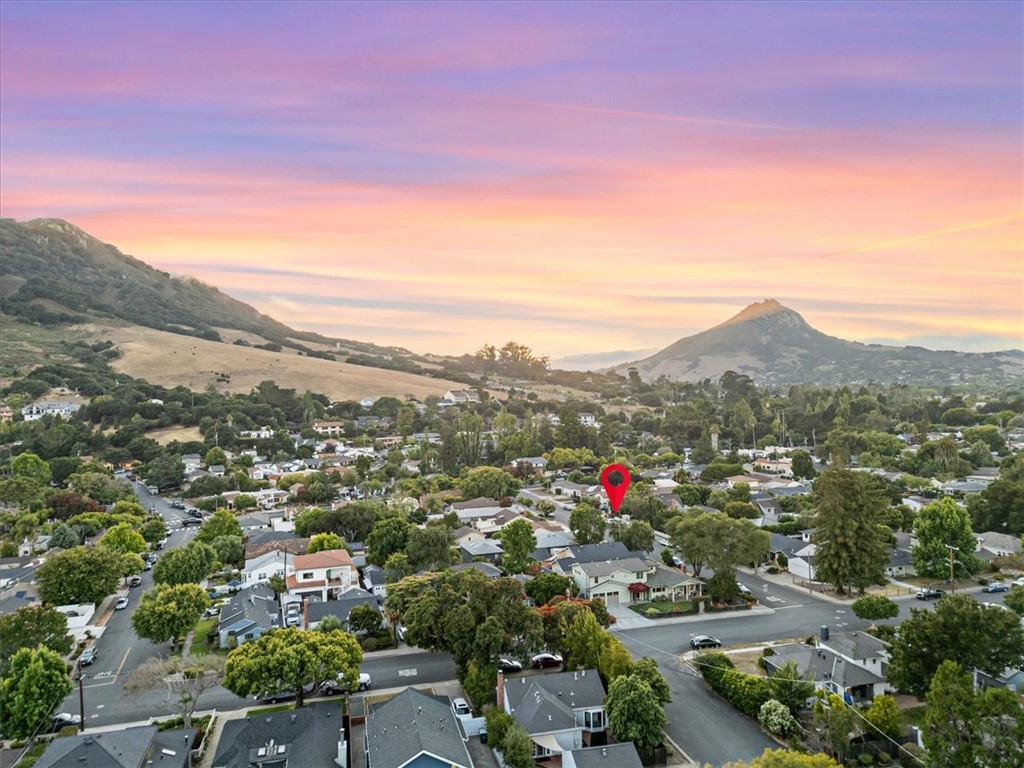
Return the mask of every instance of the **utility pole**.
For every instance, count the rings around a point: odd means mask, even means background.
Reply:
[[[78,686],[80,710],[80,714],[79,733],[83,732],[85,729],[85,720],[86,718],[84,706],[84,691],[82,667],[80,659],[77,662],[78,682]]]
[[[954,566],[955,562],[954,557],[954,552],[959,552],[959,548],[947,544],[946,547],[948,551],[949,560],[950,576],[951,592],[955,594]]]

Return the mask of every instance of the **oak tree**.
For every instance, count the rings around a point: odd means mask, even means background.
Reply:
[[[308,632],[291,627],[269,631],[254,641],[248,642],[232,650],[228,655],[223,683],[224,687],[239,696],[264,695],[284,691],[295,692],[297,707],[302,707],[307,689],[316,690],[329,680],[336,680],[341,674],[348,680],[357,680],[363,656],[362,650],[352,634],[338,631],[328,632]]]

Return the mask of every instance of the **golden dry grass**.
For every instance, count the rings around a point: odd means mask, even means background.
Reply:
[[[197,441],[205,440],[197,427],[177,426],[163,429],[151,431],[146,433],[146,437],[151,438],[162,445],[166,445],[175,440],[180,442]]]
[[[262,381],[272,380],[281,387],[324,394],[333,400],[341,400],[388,396],[402,398],[408,394],[420,399],[429,395],[441,396],[446,390],[465,388],[464,383],[301,356],[290,350],[278,353],[230,344],[221,343],[135,326],[118,328],[94,327],[97,339],[111,339],[124,354],[111,364],[117,371],[168,387],[181,385],[200,391],[212,384],[220,391],[248,393]],[[230,374],[230,381],[218,381],[219,374]]]

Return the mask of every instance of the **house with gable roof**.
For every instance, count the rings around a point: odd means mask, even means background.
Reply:
[[[41,768],[139,768],[157,764],[163,768],[188,768],[191,764],[191,746],[197,733],[196,728],[159,731],[155,725],[127,727],[122,730],[99,733],[81,733],[52,740],[35,764]]]
[[[885,692],[887,685],[885,674],[890,660],[886,643],[863,631],[832,633],[824,628],[814,647],[801,643],[794,643],[775,646],[773,655],[764,657],[767,674],[772,675],[788,661],[793,661],[803,678],[813,682],[816,688],[842,696],[849,703],[870,703],[874,697]]]
[[[534,743],[534,758],[538,760],[591,746],[607,743],[607,720],[604,707],[605,689],[595,669],[528,676],[519,676],[506,680],[503,674],[498,675],[498,704],[524,728]]]
[[[391,699],[381,704],[372,705],[366,718],[364,742],[366,768],[472,768],[472,762],[461,731],[448,697],[432,696],[410,687]]]
[[[359,583],[359,575],[351,555],[344,549],[322,550],[312,554],[294,556],[288,564],[288,574],[286,578],[288,593],[292,595],[317,595],[322,600],[334,599],[343,592]]]
[[[311,703],[300,709],[262,714],[241,719],[229,719],[224,721],[211,765],[215,768],[279,768],[341,765],[336,760],[345,754],[346,745],[341,718],[341,709],[333,702]]]
[[[271,588],[265,584],[256,584],[238,592],[226,603],[222,606],[217,626],[219,648],[232,648],[258,638],[268,631],[280,626],[276,596]]]

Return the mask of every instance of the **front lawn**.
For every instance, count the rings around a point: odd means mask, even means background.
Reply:
[[[196,625],[194,629],[193,640],[191,648],[191,652],[198,656],[203,656],[211,652],[212,648],[207,642],[207,637],[210,632],[214,630],[217,625],[218,621],[217,617],[202,618]]]
[[[642,616],[647,616],[650,611],[654,611],[660,614],[679,615],[695,613],[697,609],[694,603],[690,601],[679,601],[675,602],[665,601],[657,602],[635,603],[629,605],[629,608]]]

